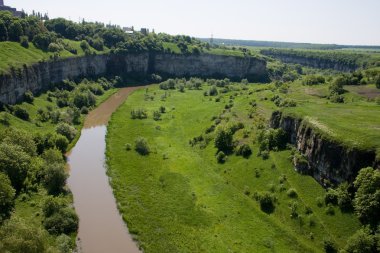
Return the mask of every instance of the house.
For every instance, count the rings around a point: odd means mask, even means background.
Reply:
[[[11,12],[14,16],[19,17],[23,16],[21,11],[17,11],[17,9],[15,8],[13,8],[9,6],[5,6],[4,4],[4,0],[0,0],[0,11],[7,11]]]

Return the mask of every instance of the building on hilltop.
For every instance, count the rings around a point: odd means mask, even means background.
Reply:
[[[2,0],[0,0],[0,11],[7,11],[11,12],[14,16],[19,17],[23,16],[21,11],[17,11],[17,9],[15,8],[9,7],[11,6],[6,6],[4,5],[4,1]]]

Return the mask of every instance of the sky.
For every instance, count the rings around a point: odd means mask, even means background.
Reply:
[[[5,4],[30,12],[34,10],[49,14],[50,18],[62,17],[76,21],[83,19],[90,21],[97,21],[139,28],[144,27],[171,34],[184,34],[208,39],[212,35],[217,38],[275,41],[344,44],[355,45],[380,45],[380,0],[187,0],[106,0],[102,1],[94,0],[4,0]]]

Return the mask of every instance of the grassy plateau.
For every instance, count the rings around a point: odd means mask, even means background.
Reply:
[[[338,207],[326,207],[322,200],[326,191],[312,177],[298,174],[289,159],[290,150],[270,152],[268,160],[258,156],[259,145],[256,140],[261,122],[267,122],[272,112],[278,108],[270,99],[275,95],[284,96],[274,85],[256,85],[232,84],[224,93],[220,87],[218,96],[203,96],[211,87],[205,82],[199,90],[187,89],[183,92],[176,90],[162,90],[155,86],[134,92],[112,117],[108,130],[107,141],[107,154],[108,172],[118,205],[131,233],[135,235],[144,252],[323,252],[323,240],[331,240],[341,249],[347,240],[361,225],[353,213],[342,213]],[[307,87],[295,82],[288,90],[288,96],[297,102],[297,107],[283,109],[287,112],[309,117],[321,125],[325,125],[339,138],[343,136],[353,142],[358,142],[357,137],[366,132],[363,142],[371,140],[370,144],[379,144],[379,140],[372,137],[377,130],[372,127],[380,124],[378,117],[364,117],[369,114],[375,114],[379,111],[374,102],[370,102],[356,94],[350,93],[345,96],[352,96],[352,101],[342,107],[330,103],[322,95],[328,90],[324,85],[317,87]],[[215,157],[217,150],[214,146],[215,132],[207,133],[202,145],[190,146],[189,141],[202,134],[213,124],[215,119],[220,119],[219,126],[242,122],[245,126],[234,134],[234,142],[251,145],[253,154],[247,158],[230,154],[225,164],[219,164]],[[262,212],[257,196],[266,191],[275,196],[275,207],[271,212]],[[140,137],[146,138],[151,152],[144,157],[134,150],[135,140]],[[131,119],[131,111],[137,109],[146,110],[148,117],[144,119]],[[354,112],[361,119],[356,123],[368,128],[359,130],[348,115]],[[163,106],[166,110],[159,120],[153,120],[153,113]],[[347,137],[347,128],[358,129]],[[249,103],[254,100],[258,103],[254,110]],[[296,191],[296,196],[288,193],[290,189]],[[334,112],[334,118],[324,111]],[[233,104],[232,108],[226,109],[226,104]],[[316,114],[309,115],[310,110]],[[291,214],[297,212],[296,218]]]

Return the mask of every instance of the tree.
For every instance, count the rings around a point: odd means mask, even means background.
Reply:
[[[217,154],[216,158],[218,163],[222,164],[226,162],[227,157],[223,151],[219,151]]]
[[[22,188],[24,184],[24,180],[26,179],[28,170],[30,166],[31,162],[31,158],[28,154],[24,152],[22,148],[18,146],[12,144],[2,143],[0,146],[0,172],[3,172],[8,175],[13,187],[14,187],[18,193]]]
[[[71,141],[75,138],[77,134],[77,130],[72,126],[66,123],[60,123],[56,128],[56,133],[57,133],[64,136],[70,141]]]
[[[233,149],[234,145],[233,144],[233,133],[230,128],[228,128],[224,126],[219,126],[217,129],[214,143],[216,148],[220,151],[229,152]]]
[[[360,171],[354,182],[354,186],[356,187],[357,191],[355,195],[354,202],[355,213],[356,213],[361,221],[365,224],[370,224],[375,226],[379,224],[380,218],[379,214],[380,212],[380,171],[369,167],[361,170]]]
[[[377,75],[375,79],[375,83],[377,88],[380,89],[380,75]]]
[[[141,155],[148,155],[150,153],[150,149],[148,143],[146,139],[142,137],[138,137],[135,141],[135,150]]]
[[[347,81],[345,77],[343,76],[338,76],[340,77],[336,78],[330,86],[329,88],[331,95],[333,94],[340,95],[344,93],[346,91],[343,88],[343,86],[347,84]]]
[[[67,180],[68,176],[65,170],[63,163],[49,163],[51,164],[46,164],[46,167],[44,171],[43,183],[49,194],[54,195],[56,195],[62,192]]]
[[[18,21],[14,21],[9,27],[8,33],[10,41],[14,41],[18,42],[23,34],[23,29],[21,23]]]
[[[15,191],[11,185],[11,183],[8,177],[8,176],[3,173],[0,172],[0,220],[0,224],[6,219],[10,217],[10,214],[14,206],[14,203]]]
[[[44,234],[42,230],[38,228],[28,225],[21,220],[17,219],[11,219],[4,224],[4,226],[0,228],[0,252],[25,253],[37,253],[46,252],[47,248],[45,241]]]
[[[372,235],[369,229],[370,228],[362,228],[364,229],[359,229],[354,235],[350,237],[344,249],[344,252],[351,253],[372,253],[376,252],[376,243],[374,235]]]
[[[8,39],[8,32],[6,26],[4,22],[0,20],[0,41],[7,41]]]

